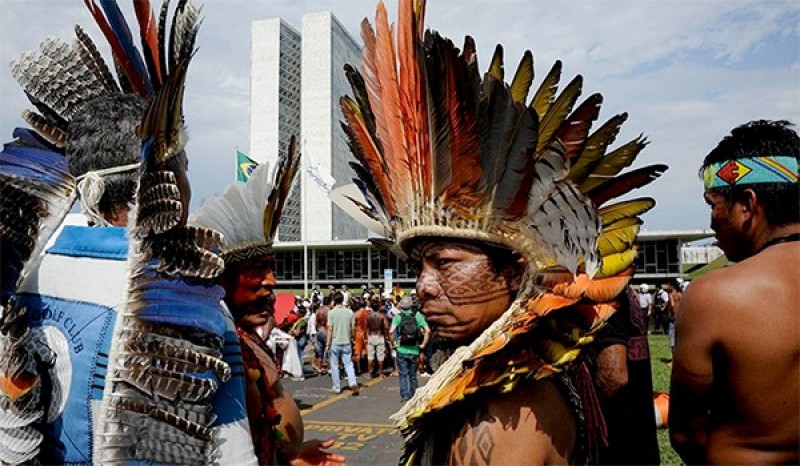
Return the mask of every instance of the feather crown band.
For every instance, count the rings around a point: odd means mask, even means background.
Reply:
[[[286,199],[288,198],[299,167],[300,154],[296,149],[296,140],[294,135],[290,141],[287,153],[280,158],[273,171],[269,170],[268,164],[258,165],[246,183],[237,182],[228,185],[221,195],[209,198],[202,207],[191,215],[189,223],[198,226],[215,230],[223,234],[222,248],[221,252],[226,264],[237,262],[273,252],[272,246]]]
[[[712,164],[705,168],[702,173],[705,190],[734,185],[743,185],[767,183],[797,183],[800,166],[796,157],[790,156],[763,156],[735,159]]]
[[[641,136],[607,153],[628,114],[616,115],[591,134],[592,123],[598,118],[602,96],[595,93],[576,106],[582,87],[582,76],[577,76],[558,94],[561,64],[557,61],[529,100],[534,75],[532,54],[526,51],[510,83],[505,82],[502,47],[498,45],[485,74],[479,74],[475,43],[467,36],[461,51],[450,40],[423,28],[425,1],[399,0],[398,24],[390,27],[384,5],[378,4],[374,29],[366,19],[361,23],[364,46],[360,72],[348,65],[345,69],[353,94],[339,101],[345,120],[342,124],[357,162],[350,163],[357,176],[353,181],[362,195],[339,195],[340,205],[369,228],[406,249],[414,237],[435,236],[483,240],[510,246],[525,256],[533,269],[561,265],[573,272],[584,266],[591,276],[601,265],[596,243],[602,227],[598,207],[611,199],[651,182],[667,168],[663,165],[652,165],[617,176],[621,170],[630,165],[648,142]]]

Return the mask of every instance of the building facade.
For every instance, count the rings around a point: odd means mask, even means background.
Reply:
[[[338,99],[351,91],[342,67],[347,63],[357,65],[360,61],[360,47],[332,13],[327,12],[304,15],[300,32],[280,19],[256,20],[252,23],[251,66],[250,156],[258,162],[274,164],[279,154],[284,153],[292,134],[296,136],[302,156],[303,167],[285,207],[278,234],[279,242],[325,242],[363,238],[367,236],[366,230],[351,219],[329,200],[326,189],[309,177],[305,169],[312,166],[335,181],[334,187],[350,183],[353,175],[348,164],[352,159],[340,122],[343,118]]]
[[[322,287],[346,285],[352,289],[358,289],[363,285],[376,288],[386,283],[386,277],[391,277],[392,287],[397,284],[406,289],[413,287],[417,277],[406,263],[387,251],[378,249],[365,239],[348,241],[324,242],[311,242],[304,248],[302,244],[276,243],[276,262],[277,278],[282,288],[295,290],[299,292],[317,285]],[[635,265],[636,269],[633,283],[663,284],[674,278],[686,278],[690,272],[712,261],[723,254],[716,246],[708,244],[695,245],[696,242],[706,240],[714,234],[711,230],[670,230],[666,231],[644,231],[640,233],[638,243],[639,250]],[[307,257],[305,269],[303,257]]]

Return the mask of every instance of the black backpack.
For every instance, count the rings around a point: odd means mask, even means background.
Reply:
[[[412,312],[403,312],[401,315],[401,319],[399,329],[399,336],[400,344],[406,346],[415,345],[419,344],[420,330],[416,320],[416,315]]]

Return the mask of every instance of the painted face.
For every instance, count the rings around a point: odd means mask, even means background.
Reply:
[[[495,271],[490,257],[478,247],[468,243],[453,241],[426,241],[416,245],[412,253],[418,274],[416,289],[422,312],[438,340],[460,344],[469,344],[509,307],[519,287],[519,280]]]
[[[723,196],[708,191],[704,195],[704,199],[711,209],[710,228],[714,230],[717,246],[721,248],[730,261],[738,262],[748,257],[752,254],[750,242],[743,233],[743,220],[738,213],[737,205],[726,200]]]
[[[273,291],[276,284],[276,280],[274,272],[274,256],[270,255],[248,259],[240,263],[237,276],[225,284],[226,292],[225,300],[232,313],[237,320],[236,324],[248,328],[253,328],[265,325],[274,313],[274,303],[275,299]]]

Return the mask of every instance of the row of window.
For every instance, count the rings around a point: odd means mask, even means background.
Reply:
[[[308,282],[344,281],[380,283],[383,279],[385,269],[392,269],[394,280],[414,280],[416,276],[406,263],[387,251],[370,248],[368,249],[326,250],[308,250]],[[637,273],[657,273],[675,275],[681,274],[678,240],[665,240],[639,243],[639,254],[635,263]],[[301,250],[276,251],[276,271],[278,281],[304,281],[303,257],[305,253]]]

